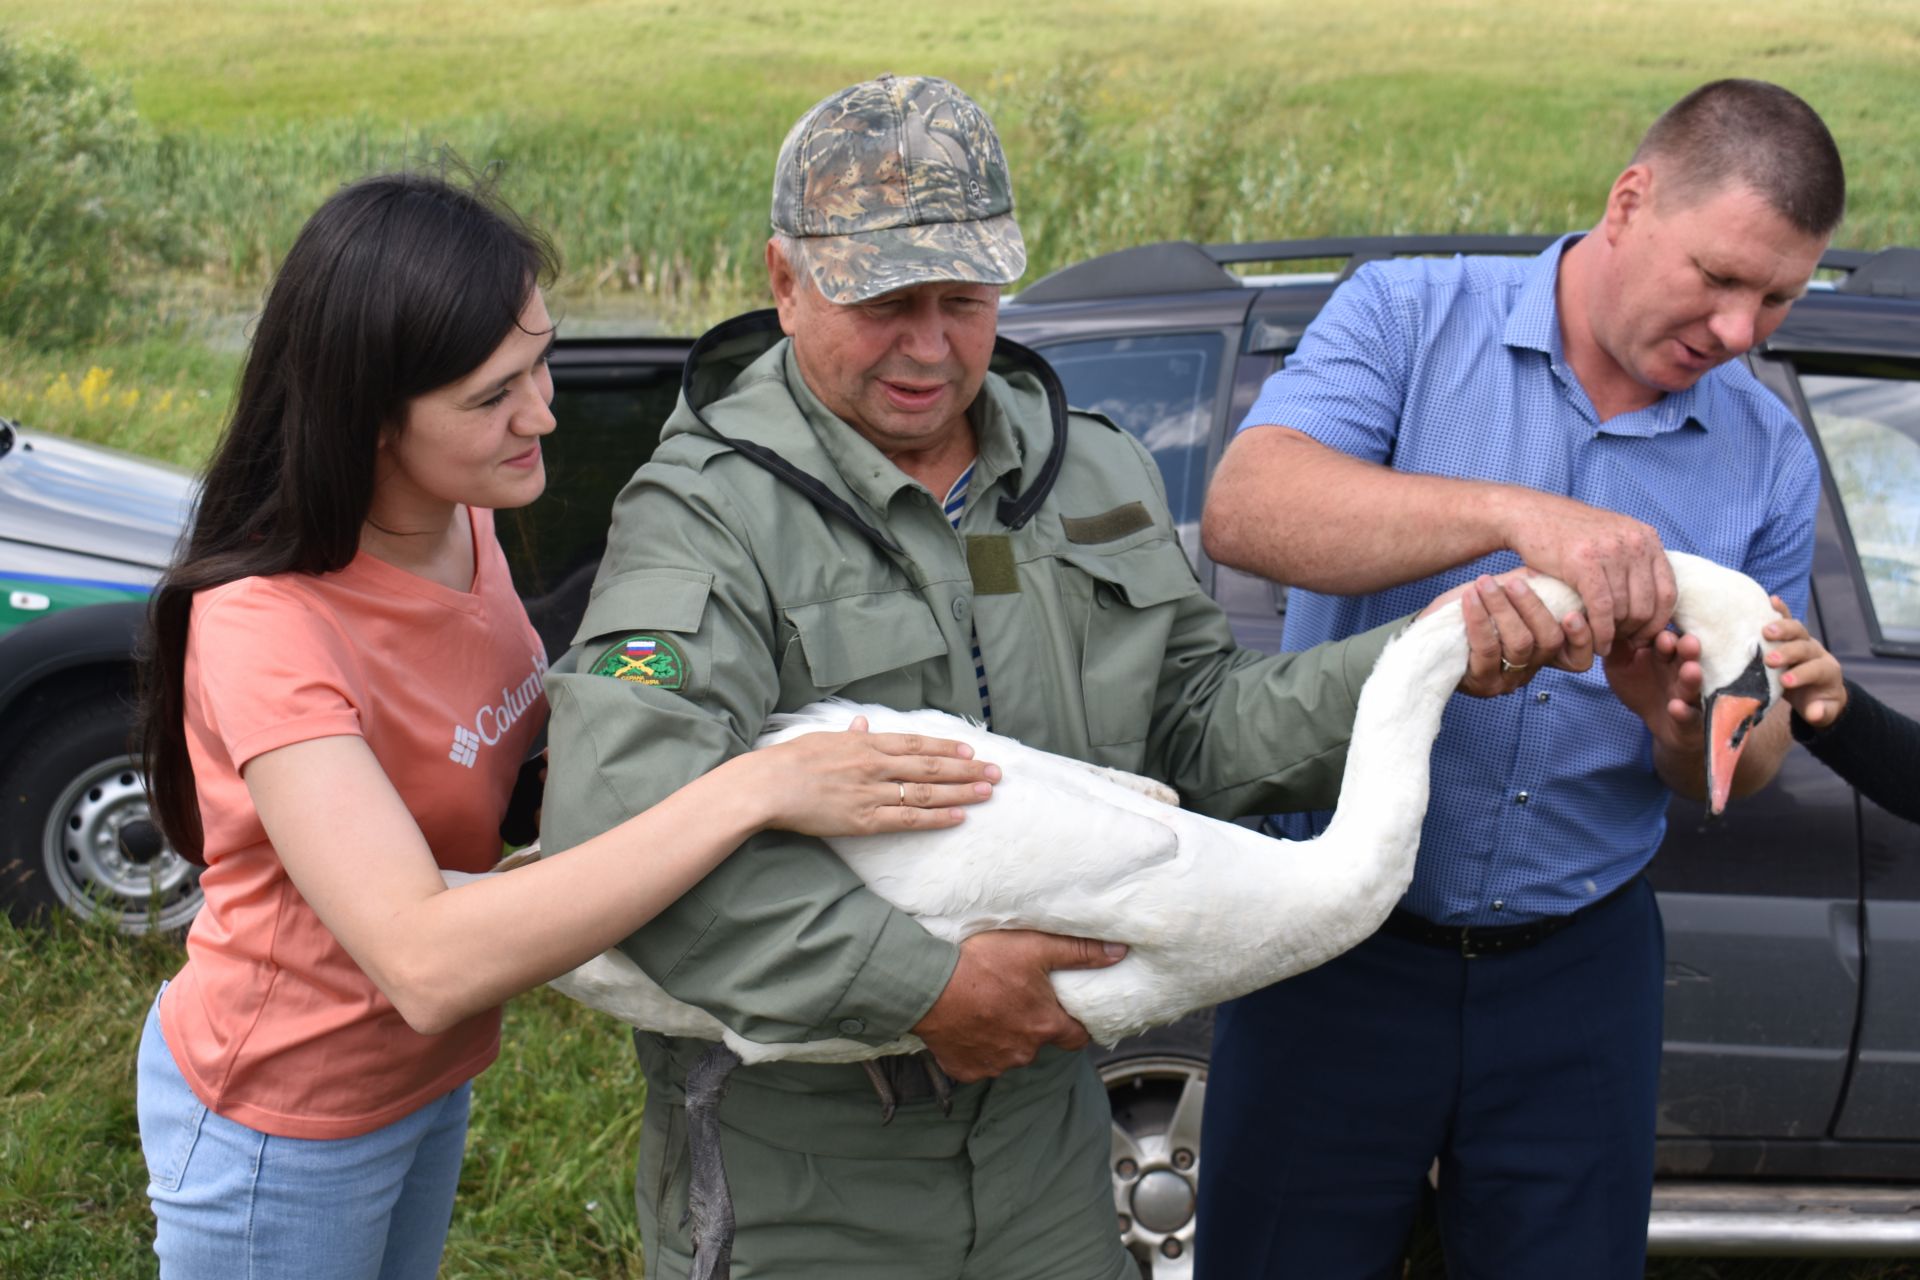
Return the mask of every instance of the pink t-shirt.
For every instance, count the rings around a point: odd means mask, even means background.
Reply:
[[[498,859],[498,830],[518,768],[546,714],[544,651],[513,589],[488,510],[471,512],[477,569],[471,591],[453,591],[362,553],[339,573],[248,578],[202,592],[194,601],[184,667],[186,734],[205,834],[204,904],[187,937],[188,962],[162,996],[160,1013],[167,1044],[196,1095],[213,1111],[266,1133],[299,1138],[349,1138],[383,1126],[480,1073],[498,1053],[500,1012],[489,1010],[438,1036],[418,1035],[337,942],[291,883],[261,824],[239,770],[259,754],[297,742],[347,733],[363,737],[409,809],[441,867],[483,872]]]

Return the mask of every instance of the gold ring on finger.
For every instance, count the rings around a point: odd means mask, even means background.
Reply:
[[[904,782],[897,782],[899,798],[898,804],[902,807],[907,806],[907,799]]]
[[[1500,670],[1502,674],[1507,674],[1528,669],[1522,664],[1517,664],[1510,662],[1503,654],[1500,659]]]

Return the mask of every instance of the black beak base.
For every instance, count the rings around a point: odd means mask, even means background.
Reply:
[[[1741,673],[1731,683],[1703,695],[1702,712],[1707,739],[1706,762],[1709,805],[1707,820],[1711,822],[1721,815],[1732,783],[1732,773],[1748,732],[1757,726],[1770,706],[1771,696],[1761,648],[1756,646],[1753,657]],[[1733,707],[1722,702],[1750,708],[1741,718],[1729,725],[1719,723]]]

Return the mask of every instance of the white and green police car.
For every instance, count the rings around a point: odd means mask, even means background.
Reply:
[[[13,916],[63,909],[87,917],[103,914],[126,932],[178,928],[189,922],[201,903],[195,868],[168,847],[151,821],[131,738],[134,651],[150,593],[191,513],[192,478],[148,460],[36,432],[0,417],[0,889]]]

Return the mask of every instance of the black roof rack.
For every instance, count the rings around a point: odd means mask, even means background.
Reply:
[[[1920,248],[1891,247],[1872,254],[1858,253],[1829,253],[1822,263],[1823,267],[1831,265],[1828,260],[1844,256],[1854,260],[1847,264],[1850,275],[1835,286],[1842,293],[1883,297],[1920,298]]]
[[[1228,265],[1343,258],[1342,281],[1367,262],[1398,257],[1464,254],[1534,254],[1543,251],[1556,237],[1545,235],[1436,235],[1384,237],[1339,237],[1201,245],[1188,241],[1166,241],[1112,252],[1054,271],[1017,295],[1022,303],[1082,301],[1114,297],[1196,292],[1243,287],[1245,282],[1225,269]],[[1896,248],[1873,252],[1829,249],[1820,262],[1821,269],[1849,272],[1849,278],[1836,286],[1840,291],[1888,296],[1920,296],[1920,250]]]
[[[1243,280],[1224,269],[1230,264],[1345,258],[1344,278],[1366,262],[1400,256],[1454,254],[1535,254],[1552,242],[1553,236],[1468,236],[1348,237],[1201,245],[1186,241],[1167,241],[1113,252],[1055,271],[1018,294],[1022,303],[1092,300],[1111,297],[1193,292],[1242,287]]]
[[[1546,235],[1437,235],[1385,237],[1327,237],[1314,239],[1207,245],[1204,251],[1216,262],[1227,264],[1331,258],[1347,259],[1343,279],[1364,263],[1397,257],[1466,254],[1538,254],[1558,237]]]
[[[1194,292],[1240,287],[1240,280],[1228,272],[1201,247],[1189,241],[1165,241],[1108,253],[1052,272],[1016,295],[1022,303],[1090,300],[1113,297]]]

